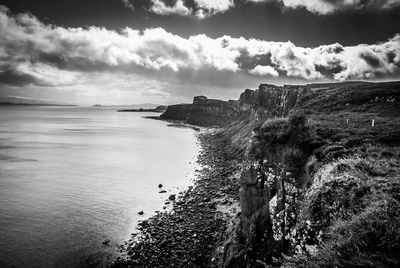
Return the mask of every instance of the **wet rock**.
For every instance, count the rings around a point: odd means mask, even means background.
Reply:
[[[138,213],[139,215],[143,215],[145,213],[143,211],[139,211]]]
[[[168,191],[164,190],[160,190],[162,191],[159,191],[159,193],[166,193]]]
[[[159,184],[158,187],[161,188],[164,186],[161,184]]]
[[[203,148],[198,157],[198,163],[206,167],[198,171],[194,185],[178,195],[170,195],[164,205],[172,204],[171,210],[166,210],[140,223],[138,227],[139,232],[125,249],[121,249],[125,254],[125,259],[120,260],[114,267],[218,267],[219,260],[223,258],[218,248],[222,243],[228,223],[226,219],[215,213],[216,202],[210,201],[215,198],[232,199],[238,199],[235,183],[239,181],[224,179],[240,167],[237,161],[234,165],[227,160],[231,155],[223,152],[229,149],[223,141],[222,137],[215,134],[199,134],[199,139],[202,143]]]

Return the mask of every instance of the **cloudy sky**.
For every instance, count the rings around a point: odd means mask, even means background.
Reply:
[[[0,97],[14,96],[89,105],[96,103],[110,104],[190,102],[194,95],[206,95],[213,98],[236,99],[244,88],[255,88],[261,83],[285,84],[353,80],[398,80],[400,76],[400,0],[126,0],[71,0],[65,1],[43,0],[0,0]]]

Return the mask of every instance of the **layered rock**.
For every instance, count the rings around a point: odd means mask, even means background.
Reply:
[[[188,119],[188,123],[196,125],[208,126],[211,125],[221,126],[233,121],[237,118],[239,113],[237,108],[234,102],[225,101],[214,99],[209,99],[204,96],[199,96],[194,98],[192,107],[190,115]]]
[[[303,86],[287,86],[281,87],[273,85],[267,84],[261,84],[258,89],[254,91],[247,88],[240,96],[239,101],[239,107],[241,111],[248,111],[252,109],[263,110],[264,116],[269,117],[278,117],[287,116],[290,111],[296,104],[300,96],[308,92],[310,88]]]
[[[167,120],[177,120],[186,121],[189,117],[191,112],[192,104],[177,104],[175,105],[169,105],[166,110],[160,117],[160,119]]]
[[[239,192],[241,213],[236,219],[236,228],[230,233],[224,252],[223,267],[270,267],[284,263],[283,267],[327,267],[339,262],[338,267],[363,266],[367,262],[376,267],[386,267],[389,262],[400,263],[399,257],[385,247],[377,248],[375,241],[382,237],[381,230],[386,233],[387,227],[377,230],[372,228],[359,226],[374,226],[378,220],[373,217],[365,217],[366,213],[370,213],[370,207],[363,207],[357,198],[370,198],[376,194],[366,190],[364,185],[353,181],[379,176],[367,168],[351,167],[353,161],[367,163],[372,158],[376,159],[369,165],[378,166],[378,161],[391,162],[396,154],[384,159],[378,153],[366,150],[367,146],[375,147],[378,141],[383,152],[399,144],[398,125],[400,86],[399,82],[388,83],[361,83],[315,84],[303,86],[288,86],[280,87],[263,84],[255,91],[247,89],[240,95],[239,108],[241,114],[247,113],[246,120],[237,123],[238,128],[228,127],[228,134],[235,144],[246,139],[251,141],[251,146],[247,148],[248,161],[254,166],[244,166],[241,177],[241,187]],[[391,201],[385,201],[377,205],[371,202],[371,207],[386,217],[379,225],[391,226],[398,223],[397,218],[392,221],[388,220],[392,212],[400,204],[380,205]],[[327,175],[327,169],[320,169],[325,164],[335,175]],[[285,117],[292,111],[289,118],[270,120],[264,119],[279,117]],[[367,255],[375,256],[375,252],[386,255],[380,259]],[[364,189],[356,194],[349,194],[354,189]],[[377,117],[380,121],[380,130],[375,123]],[[336,197],[342,193],[347,197]],[[246,127],[252,131],[243,132]],[[387,242],[382,240],[381,246]],[[383,170],[377,166],[376,170]],[[341,166],[337,169],[331,167]]]
[[[240,96],[238,101],[233,100],[225,101],[214,99],[209,99],[204,96],[195,96],[192,104],[181,104],[168,106],[166,112],[161,115],[160,119],[175,120],[180,120],[193,125],[210,126],[223,126],[242,119],[249,117],[252,111],[256,111],[257,117],[264,118],[278,117],[287,116],[290,111],[296,104],[300,96],[310,90],[306,87],[298,86],[286,86],[282,87],[266,84],[261,84],[257,90],[246,89]]]
[[[239,113],[237,106],[237,102],[233,101],[225,101],[214,99],[209,99],[204,96],[198,96],[194,97],[193,104],[184,104],[172,105],[168,106],[166,112],[161,115],[159,119],[170,120],[179,120],[189,124],[204,126],[222,126],[228,123],[232,122],[238,117]]]
[[[223,261],[225,267],[253,267],[265,263],[271,259],[273,248],[274,250],[274,241],[272,235],[272,226],[269,220],[269,209],[270,193],[268,189],[260,188],[257,171],[251,166],[243,170],[240,180],[241,186],[239,193],[241,212],[239,221],[235,233],[225,245]],[[259,263],[251,261],[258,259]]]

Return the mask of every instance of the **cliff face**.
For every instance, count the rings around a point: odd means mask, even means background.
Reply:
[[[236,227],[226,242],[223,261],[225,267],[272,267],[279,263],[280,267],[329,267],[334,263],[339,267],[359,266],[388,267],[399,265],[400,259],[392,248],[394,244],[398,253],[400,242],[397,235],[399,227],[400,212],[400,199],[398,193],[400,181],[392,176],[400,166],[388,164],[399,161],[400,149],[399,121],[400,107],[400,82],[384,83],[348,83],[277,87],[269,85],[261,85],[257,91],[247,90],[239,98],[239,110],[250,115],[235,125],[226,128],[233,143],[247,140],[247,157],[240,180],[241,187],[239,192],[241,213],[236,216]],[[388,236],[396,237],[393,241],[383,240]],[[379,230],[369,226],[380,226]],[[393,167],[385,170],[384,165]]]
[[[159,119],[174,120],[178,120],[183,121],[190,124],[202,126],[222,126],[234,121],[238,117],[239,113],[237,106],[237,102],[233,101],[225,101],[213,99],[209,99],[204,96],[198,96],[194,97],[193,104],[184,104],[172,105],[168,106],[166,112],[161,115]]]
[[[175,105],[169,105],[166,110],[162,115],[161,113],[160,119],[167,120],[178,120],[185,121],[189,118],[192,106],[192,104],[179,104]]]
[[[239,113],[237,107],[234,102],[229,102],[220,100],[210,99],[203,96],[198,96],[200,97],[195,97],[192,105],[191,112],[187,121],[188,123],[196,125],[208,126],[213,125],[219,126],[224,125],[231,122],[236,119]]]
[[[264,118],[269,118],[286,116],[296,104],[300,96],[309,90],[304,87],[281,87],[265,84],[261,84],[257,90],[246,89],[240,96],[239,100],[235,101],[225,101],[213,99],[209,99],[204,96],[199,96],[195,97],[192,104],[181,104],[168,106],[166,112],[160,116],[161,119],[180,120],[190,124],[205,126],[224,126],[236,121],[249,117],[253,111],[257,111],[257,117]]]
[[[308,92],[309,91],[308,87],[296,86],[287,86],[281,87],[273,85],[265,84],[261,84],[258,89],[254,91],[246,88],[245,92],[240,95],[239,101],[239,106],[241,111],[248,111],[252,109],[263,110],[264,116],[269,118],[274,117],[278,117],[287,116],[290,111],[296,104],[300,96]]]

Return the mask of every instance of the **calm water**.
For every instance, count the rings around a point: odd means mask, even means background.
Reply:
[[[165,199],[172,193],[176,193],[190,185],[195,168],[195,161],[198,148],[193,130],[169,127],[165,122],[141,118],[144,113],[118,113],[113,109],[97,108],[39,107],[17,106],[19,107],[0,107],[0,266],[35,267],[55,267],[76,266],[78,261],[89,255],[103,257],[107,253],[115,251],[115,243],[123,243],[135,229],[137,221],[153,214],[155,210],[161,210]],[[159,194],[158,183],[163,184],[167,194]],[[111,240],[110,246],[101,245],[105,239]],[[146,215],[140,216],[136,213],[143,209]]]

